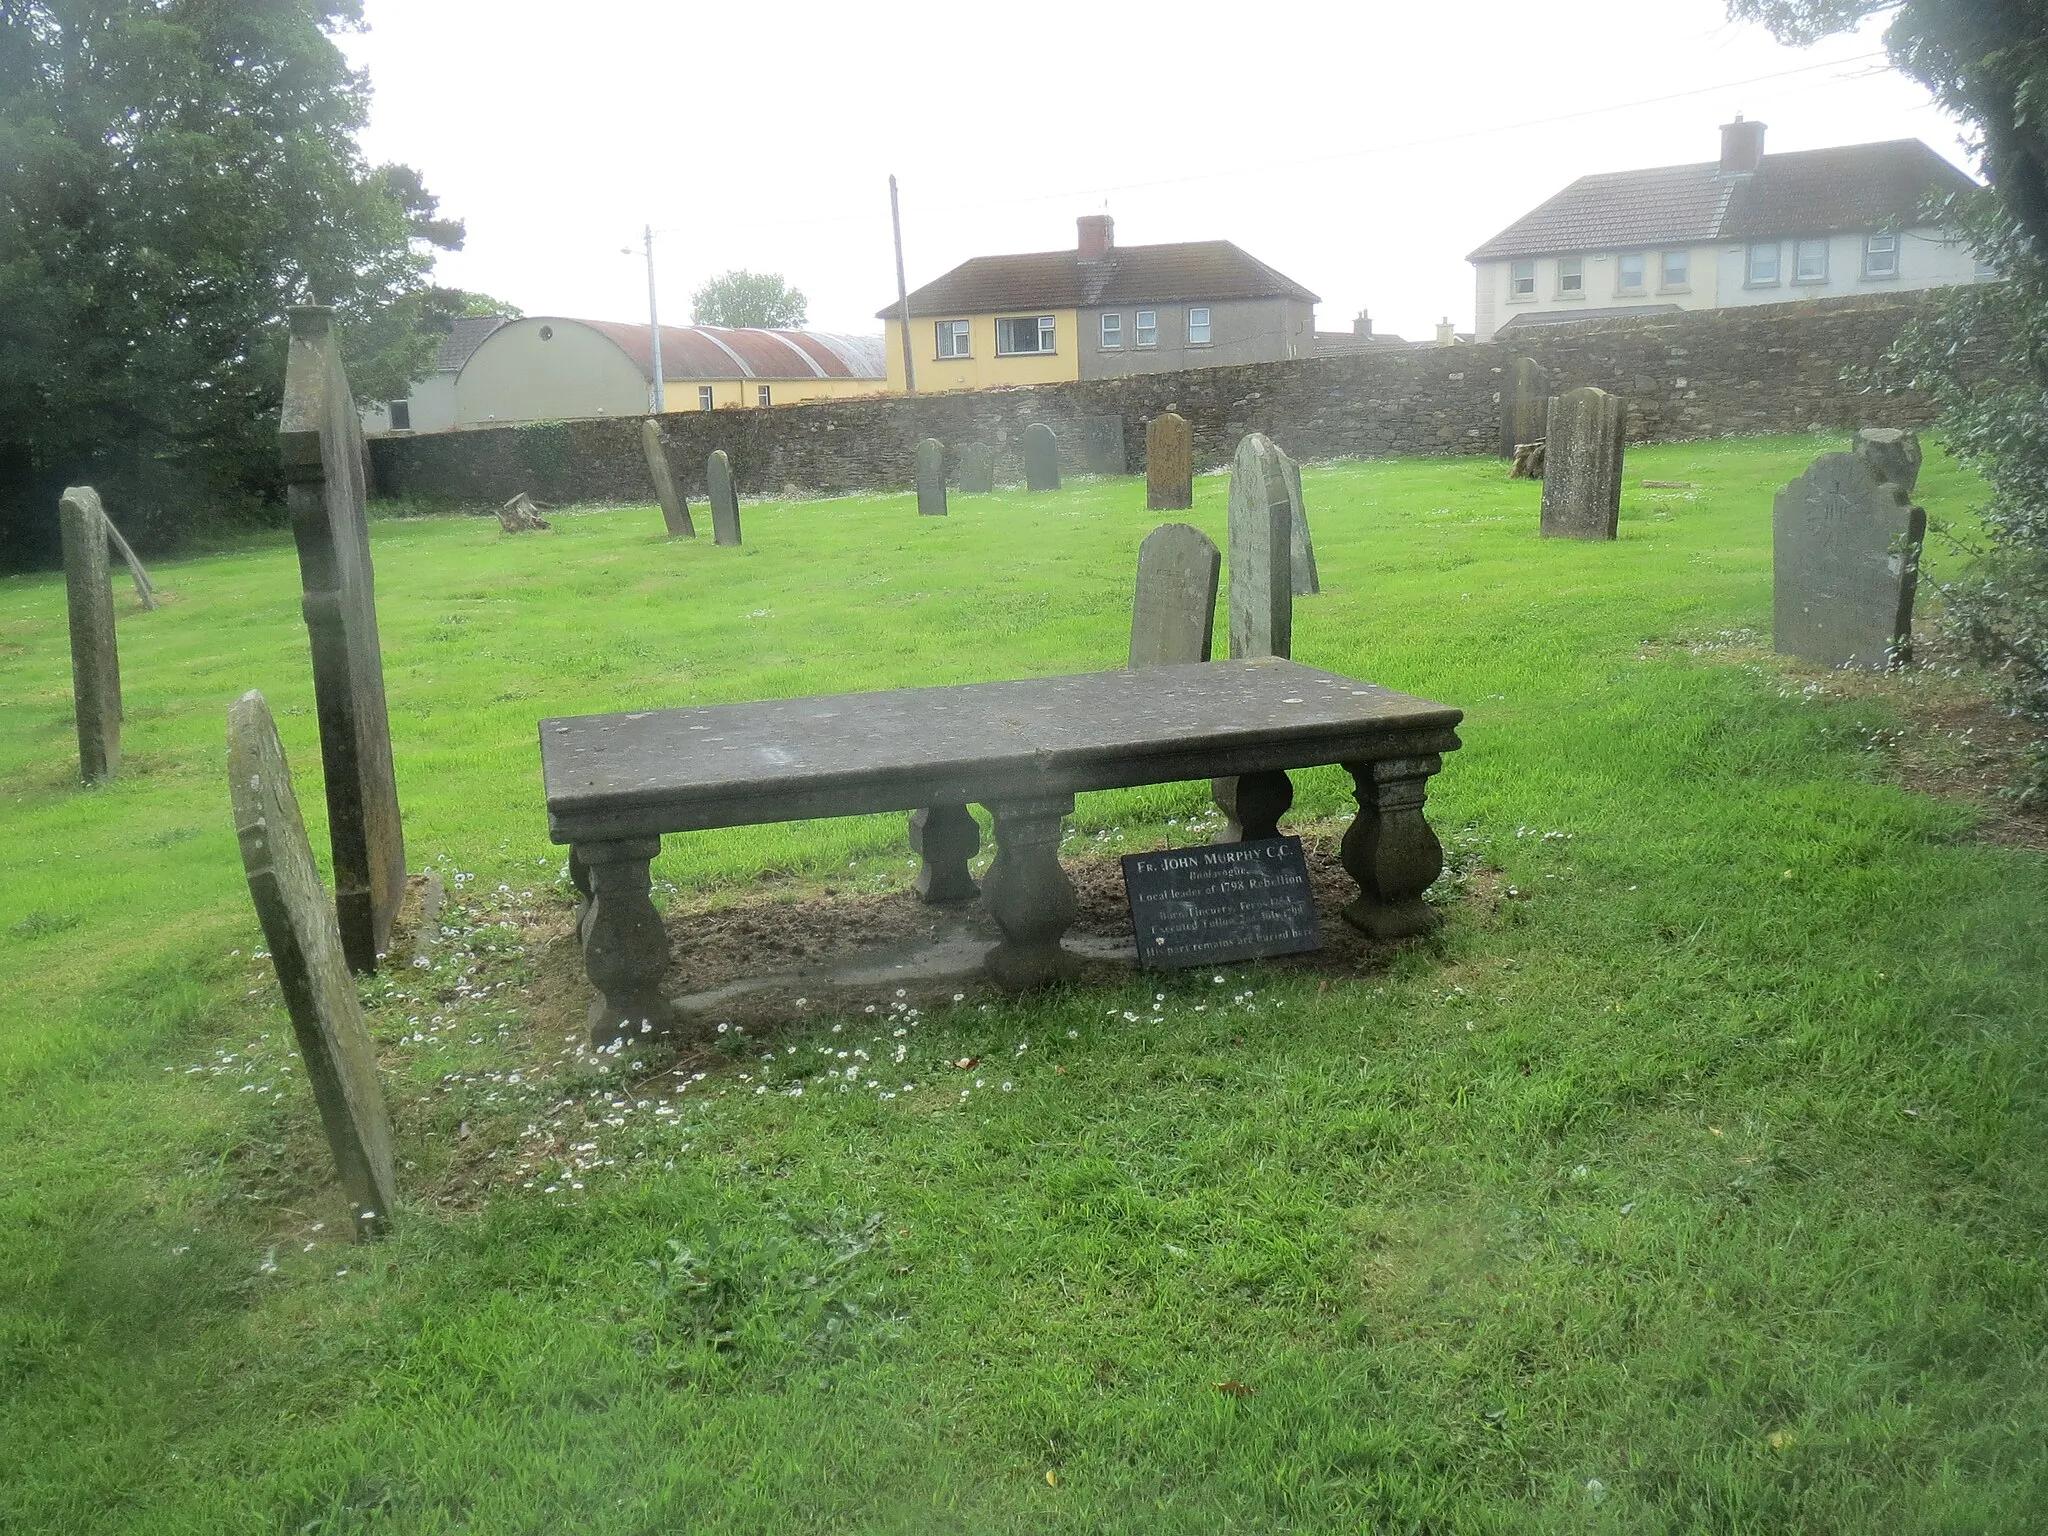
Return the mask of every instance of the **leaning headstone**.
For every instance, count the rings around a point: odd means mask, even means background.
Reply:
[[[1058,491],[1061,487],[1056,439],[1050,427],[1043,423],[1032,423],[1026,427],[1022,437],[1023,452],[1027,489],[1033,492]]]
[[[1542,437],[1545,433],[1550,386],[1547,372],[1531,358],[1516,358],[1507,375],[1501,394],[1501,419],[1499,456],[1504,459],[1515,459],[1518,447]]]
[[[1311,534],[1306,516],[1299,465],[1281,451],[1291,510],[1290,541],[1290,564],[1292,591],[1294,595],[1318,595],[1320,590],[1319,580]]]
[[[641,442],[668,536],[672,538],[694,538],[695,531],[685,498],[676,483],[658,424],[651,418],[641,422]]]
[[[1291,655],[1292,601],[1292,506],[1283,456],[1262,433],[1250,433],[1240,442],[1233,462],[1228,495],[1230,654],[1233,659]]]
[[[1889,481],[1910,497],[1915,489],[1922,464],[1922,450],[1916,432],[1907,429],[1866,427],[1858,431],[1853,450],[1865,459],[1880,478]]]
[[[988,494],[993,492],[995,480],[995,452],[987,443],[971,442],[964,445],[959,452],[958,477],[959,487],[964,494]]]
[[[1084,418],[1084,457],[1089,473],[1103,475],[1121,475],[1128,472],[1123,419],[1118,415],[1098,415]]]
[[[922,516],[947,516],[947,491],[945,477],[945,447],[937,439],[927,438],[918,443],[916,459],[916,495],[918,512]]]
[[[1170,411],[1151,418],[1146,433],[1147,510],[1183,510],[1192,508],[1193,448],[1191,427],[1185,419]]]
[[[1551,401],[1547,419],[1540,525],[1541,536],[1610,540],[1617,538],[1626,410],[1624,399],[1590,386],[1569,391]]]
[[[228,741],[231,802],[247,880],[343,1189],[348,1197],[358,1236],[370,1236],[390,1227],[396,1192],[391,1129],[377,1075],[374,1052],[331,908],[326,904],[278,734],[262,693],[251,690],[230,707]]]
[[[1143,540],[1139,553],[1128,664],[1131,668],[1211,661],[1221,553],[1204,532],[1190,525],[1175,523],[1159,526]]]
[[[1774,574],[1773,638],[1776,651],[1826,666],[1881,670],[1910,661],[1911,619],[1926,516],[1897,484],[1880,478],[1863,455],[1839,452],[1820,456],[1803,475],[1779,491],[1774,502],[1773,529]]]
[[[374,971],[404,894],[406,876],[402,826],[393,767],[365,505],[362,433],[327,306],[293,308],[280,436],[289,507],[302,575],[303,609],[310,637],[327,801],[335,900],[343,953],[356,972]]]
[[[65,567],[76,724],[82,781],[93,784],[111,778],[118,771],[121,752],[121,690],[108,550],[108,525],[96,490],[88,486],[66,488],[59,503],[61,541]]]
[[[742,543],[739,509],[728,456],[723,450],[714,450],[708,457],[706,469],[707,495],[711,510],[715,546],[738,546]]]

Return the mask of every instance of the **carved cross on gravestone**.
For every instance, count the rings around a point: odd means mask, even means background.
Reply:
[[[1024,430],[1022,443],[1027,489],[1033,492],[1059,491],[1061,482],[1056,439],[1050,427],[1043,423],[1032,423]]]
[[[1134,596],[1132,629],[1128,664],[1130,668],[1211,661],[1221,553],[1205,533],[1191,525],[1176,523],[1158,527],[1141,543]]]
[[[1193,446],[1191,428],[1188,422],[1176,413],[1169,411],[1152,418],[1146,425],[1147,510],[1184,510],[1192,507]]]
[[[993,492],[995,477],[995,452],[988,444],[976,441],[965,444],[959,451],[958,477],[959,487],[964,494],[988,494]]]
[[[99,498],[92,486],[66,488],[60,500],[60,531],[64,558],[77,737],[82,781],[89,784],[106,781],[118,772],[121,754],[122,701],[114,609],[110,581],[108,526]]]
[[[327,802],[337,917],[342,947],[352,970],[374,971],[404,892],[406,875],[402,825],[393,765],[365,504],[363,440],[328,306],[293,308],[280,436],[289,507],[304,589],[303,610],[310,638]]]
[[[1624,449],[1626,402],[1595,387],[1570,390],[1551,401],[1547,421],[1540,527],[1541,536],[1607,540],[1617,539]]]
[[[694,538],[695,531],[686,500],[675,480],[658,423],[651,419],[642,420],[640,431],[643,450],[668,536],[672,538]]]
[[[1826,453],[1775,497],[1773,521],[1773,637],[1775,650],[1826,666],[1882,670],[1910,661],[1912,612],[1926,516],[1896,484],[1880,478],[1865,458],[1857,453]]]
[[[368,1236],[387,1229],[393,1220],[396,1192],[391,1130],[377,1075],[374,1053],[332,911],[324,897],[278,734],[262,693],[251,690],[229,708],[228,762],[233,813],[247,879],[343,1190],[347,1193],[358,1235]]]
[[[739,507],[728,455],[722,450],[715,450],[708,456],[706,469],[707,497],[711,510],[715,545],[725,547],[739,546],[742,542]]]
[[[937,439],[927,438],[920,441],[917,448],[915,487],[918,513],[922,516],[946,516],[948,511],[945,475],[945,447]]]

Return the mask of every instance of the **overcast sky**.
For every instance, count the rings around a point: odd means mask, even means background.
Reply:
[[[886,178],[901,179],[908,283],[913,288],[973,255],[1070,247],[1077,214],[1108,210],[1121,244],[1228,238],[1319,294],[1318,328],[1341,329],[1364,307],[1381,330],[1422,337],[1443,314],[1470,329],[1474,294],[1465,252],[1580,174],[1715,158],[1720,124],[1739,112],[1769,123],[1767,152],[1914,136],[1974,170],[1954,127],[1913,83],[1883,68],[1876,30],[1795,51],[1724,19],[1722,0],[1557,4],[1492,0],[1148,6],[1047,0],[1012,7],[943,3],[720,5],[609,0],[366,0],[368,32],[341,40],[375,88],[369,156],[413,164],[468,231],[467,249],[441,259],[440,281],[487,292],[528,312],[631,321],[647,316],[640,228],[654,224],[663,319],[687,324],[691,289],[729,267],[779,271],[808,295],[814,328],[871,333],[895,290]]]

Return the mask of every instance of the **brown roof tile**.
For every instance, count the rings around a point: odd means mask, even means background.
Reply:
[[[1118,246],[1100,261],[1082,262],[1074,250],[982,257],[969,260],[908,295],[911,315],[924,317],[1140,303],[1284,297],[1315,303],[1319,297],[1226,240],[1141,246]],[[877,312],[882,320],[899,316],[898,303]]]

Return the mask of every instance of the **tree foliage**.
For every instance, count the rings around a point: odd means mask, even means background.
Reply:
[[[801,291],[790,287],[779,273],[755,273],[742,269],[729,271],[711,279],[692,295],[692,322],[699,325],[771,328],[799,328],[807,322],[807,299]]]
[[[367,165],[356,143],[368,105],[368,81],[343,58],[332,34],[360,24],[360,0],[0,0],[0,538],[0,560],[21,563],[48,554],[57,488],[71,480],[99,484],[118,520],[159,541],[204,516],[240,513],[277,497],[276,431],[288,306],[313,300],[333,304],[366,392],[398,393],[431,354],[430,302],[421,298],[433,248],[459,247],[463,226],[444,217],[412,168]]]
[[[1952,200],[1943,213],[2002,274],[2002,282],[1949,289],[1930,313],[1904,330],[1888,359],[1888,382],[1922,390],[1936,403],[1946,448],[1986,477],[1992,494],[1980,510],[1983,537],[1965,574],[1940,586],[1944,627],[1968,656],[1995,673],[2010,704],[2036,727],[2033,796],[2048,794],[2048,5],[2041,0],[1730,0],[1731,14],[1765,23],[1782,41],[1805,42],[1854,27],[1873,14],[1891,15],[1884,40],[1895,67],[1923,83],[1973,133],[1990,183],[1984,193]]]

